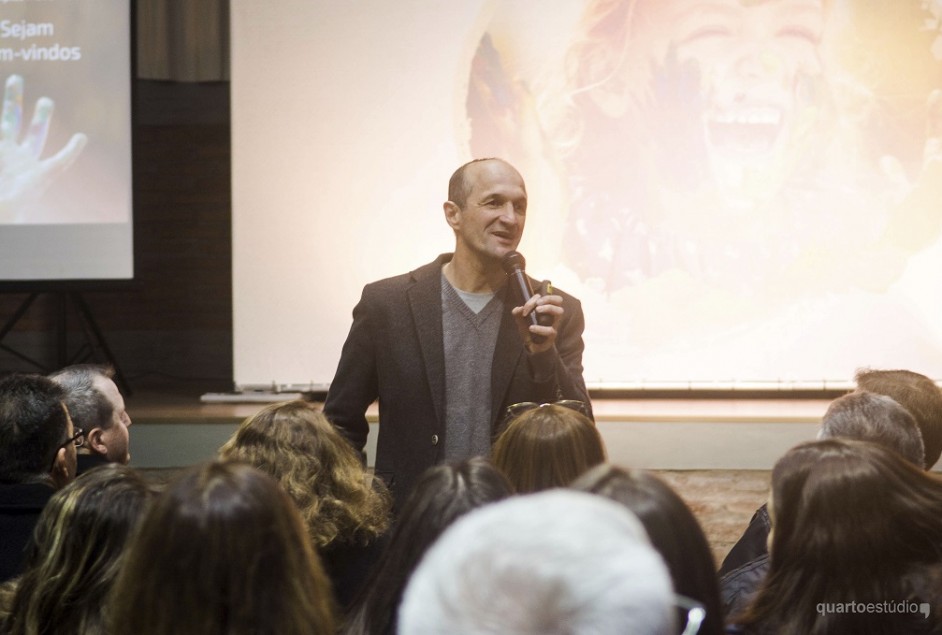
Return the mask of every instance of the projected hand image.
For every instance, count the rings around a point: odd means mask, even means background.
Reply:
[[[32,118],[27,129],[23,132],[23,103],[24,81],[20,75],[12,75],[7,78],[5,86],[0,134],[0,223],[20,223],[29,222],[31,208],[58,176],[72,165],[82,151],[87,141],[86,134],[74,133],[68,143],[51,157],[42,158],[54,109],[54,102],[46,97],[39,98],[35,105]]]

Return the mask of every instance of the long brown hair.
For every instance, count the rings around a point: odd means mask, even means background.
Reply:
[[[840,610],[849,603],[907,602],[909,607],[929,601],[938,612],[942,596],[932,582],[942,562],[942,481],[934,475],[927,474],[892,451],[873,443],[844,439],[829,439],[795,446],[773,468],[771,502],[773,529],[770,540],[770,571],[754,602],[744,616],[732,620],[758,631],[809,634],[923,632],[940,624],[937,612],[928,618],[905,611],[860,613]]]
[[[715,564],[706,536],[693,513],[683,500],[669,485],[652,473],[641,470],[626,470],[608,463],[592,468],[572,483],[572,489],[598,494],[624,506],[635,514],[643,525],[652,544],[662,557],[670,572],[675,591],[702,604],[706,611],[706,618],[699,632],[703,635],[722,635],[724,631],[724,619]]]
[[[113,595],[111,632],[144,635],[299,635],[333,633],[331,588],[292,501],[271,477],[248,465],[232,463],[210,463],[187,471],[158,498],[131,544]]]
[[[394,632],[399,607],[407,582],[426,551],[452,523],[472,510],[508,497],[512,494],[511,486],[504,475],[483,457],[475,457],[459,463],[434,466],[424,472],[406,501],[390,540],[363,593],[354,606],[343,632],[347,635],[380,635]]]
[[[21,635],[57,634],[96,635],[105,631],[105,613],[103,608],[122,563],[127,543],[156,492],[132,468],[110,464],[90,471],[57,492],[43,509],[28,548],[25,569],[17,584],[5,633]]]
[[[579,412],[557,405],[545,404],[522,413],[510,421],[495,443],[493,450],[493,460],[495,465],[504,472],[518,493],[529,493],[557,487],[566,487],[586,470],[605,461],[605,449],[600,435],[593,421]]]
[[[219,458],[246,462],[275,478],[294,501],[306,524],[315,547],[324,547],[339,538],[350,543],[367,544],[387,529],[390,507],[390,497],[382,482],[368,473],[353,448],[313,404],[300,400],[272,404],[245,420],[221,449]]]

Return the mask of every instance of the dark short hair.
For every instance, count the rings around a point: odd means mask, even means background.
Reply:
[[[50,378],[64,388],[65,392],[64,402],[75,425],[89,432],[94,428],[109,429],[113,424],[114,406],[94,384],[96,377],[114,378],[114,367],[104,365],[80,364],[66,367],[49,375]]]
[[[63,406],[63,389],[57,384],[44,376],[33,374],[14,374],[0,380],[0,483],[20,483],[36,479],[49,473],[59,446],[68,438],[68,417]]]

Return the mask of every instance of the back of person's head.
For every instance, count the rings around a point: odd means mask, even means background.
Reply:
[[[106,602],[121,565],[126,544],[156,493],[136,471],[124,466],[108,465],[91,470],[57,492],[43,509],[29,546],[25,569],[19,580],[6,632],[11,634],[54,633],[96,634],[106,631],[105,609]]]
[[[155,501],[131,544],[113,593],[111,632],[170,635],[292,635],[333,632],[331,588],[308,538],[302,521],[291,499],[271,477],[250,466],[236,463],[210,463],[187,471]]]
[[[124,400],[113,380],[115,369],[109,365],[78,364],[66,367],[49,375],[50,379],[64,388],[64,401],[74,425],[84,430],[86,442],[83,447],[83,452],[100,455],[110,462],[126,464],[130,461],[128,428],[132,422],[124,407]]]
[[[770,569],[764,585],[742,622],[801,633],[862,633],[909,632],[905,615],[848,614],[818,611],[819,603],[875,603],[897,598],[915,601],[941,598],[926,573],[942,564],[942,482],[883,446],[863,441],[835,438],[800,444],[784,455],[773,468],[770,509],[774,527],[770,536]]]
[[[605,452],[602,439],[593,421],[581,413],[559,405],[545,404],[526,411],[511,419],[494,444],[492,454],[495,465],[505,473],[518,493],[527,493],[567,486],[576,478],[590,468],[605,461]]]
[[[935,465],[942,453],[942,390],[929,378],[924,375],[906,370],[885,370],[863,369],[857,372],[855,379],[859,389],[888,396],[900,404],[912,415],[922,434],[925,452],[924,468],[928,469]]]
[[[698,633],[721,635],[724,631],[724,621],[714,560],[707,540],[700,525],[687,505],[671,487],[652,473],[641,470],[626,470],[610,464],[603,464],[591,469],[573,483],[571,488],[603,496],[623,505],[637,516],[642,523],[653,546],[661,555],[669,569],[675,591],[703,605],[707,615]]]
[[[800,444],[785,454],[773,467],[770,509],[774,528],[770,545],[772,562],[789,553],[813,553],[816,563],[849,572],[853,565],[875,570],[877,564],[884,563],[891,567],[911,560],[935,556],[936,548],[933,536],[942,537],[942,482],[905,460],[897,453],[875,443],[835,438]],[[850,558],[850,554],[880,554],[880,558]]]
[[[384,485],[367,472],[356,452],[313,404],[299,400],[270,405],[246,420],[220,450],[220,458],[245,462],[274,477],[295,502],[307,526],[315,547],[323,547],[338,538],[351,543],[368,543],[384,532],[388,524],[390,500]]]
[[[512,489],[505,476],[484,458],[477,457],[455,464],[439,465],[426,470],[407,499],[385,550],[367,586],[368,590],[359,600],[352,611],[345,633],[369,635],[393,631],[402,594],[408,580],[424,553],[455,520],[474,509],[511,496]]]
[[[69,419],[63,401],[64,394],[62,388],[47,378],[39,375],[16,374],[0,379],[0,483],[21,483],[46,479],[54,470],[54,464],[68,462],[58,455],[72,453],[71,475],[62,474],[56,483],[63,484],[74,476],[74,451],[62,446],[68,438]]]
[[[625,508],[603,498],[573,491],[558,490],[516,497],[474,510],[454,523],[428,551],[407,586],[398,618],[401,635],[491,633],[507,635],[624,633],[665,634],[674,632],[673,597],[668,571],[659,555],[649,544],[641,523]]]
[[[901,456],[919,467],[924,467],[924,446],[921,433],[913,417],[906,409],[891,398],[884,395],[863,391],[857,391],[838,398],[831,403],[822,419],[819,438],[848,438],[873,442],[898,452]]]
[[[109,366],[86,364],[79,364],[66,367],[49,375],[49,378],[64,388],[64,400],[74,424],[88,431],[96,427],[102,428],[110,427],[113,413],[113,406],[95,385],[96,377],[113,378],[114,370]]]

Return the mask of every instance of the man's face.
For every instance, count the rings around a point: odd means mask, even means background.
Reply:
[[[503,161],[492,160],[475,163],[467,167],[466,178],[471,187],[465,203],[461,209],[450,203],[445,204],[454,206],[446,214],[449,223],[455,231],[457,242],[456,251],[465,251],[474,255],[482,263],[498,262],[507,253],[516,249],[523,232],[527,207],[527,195],[524,182],[517,171]]]
[[[103,454],[109,462],[126,464],[130,461],[129,446],[129,427],[132,422],[126,411],[124,401],[114,381],[104,376],[96,376],[94,383],[95,388],[109,401],[113,408],[111,425],[106,429],[102,429],[100,435],[100,446],[104,446],[104,452],[100,452],[101,448],[89,448]]]

